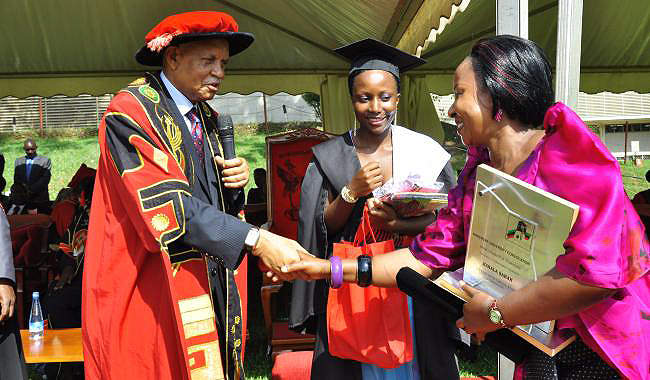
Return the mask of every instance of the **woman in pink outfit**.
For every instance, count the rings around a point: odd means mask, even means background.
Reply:
[[[560,103],[554,104],[550,65],[540,48],[533,42],[516,37],[501,35],[478,41],[467,58],[457,67],[454,78],[455,101],[448,112],[458,125],[458,132],[468,149],[468,158],[457,185],[450,193],[448,206],[440,211],[437,220],[415,239],[409,248],[373,258],[371,269],[372,283],[381,286],[395,286],[395,275],[401,267],[409,266],[425,276],[436,277],[444,271],[457,269],[464,264],[469,229],[477,166],[484,163],[579,205],[580,209],[577,220],[564,244],[565,252],[559,256],[553,269],[536,281],[497,300],[482,292],[463,285],[472,298],[464,307],[464,316],[457,321],[457,326],[478,337],[507,325],[522,325],[555,319],[559,329],[571,329],[579,335],[576,341],[552,358],[534,349],[517,368],[516,377],[530,379],[650,379],[650,251],[643,226],[624,190],[618,163],[608,150],[571,109]],[[326,278],[331,276],[330,263],[323,260],[295,263],[285,269],[300,278]],[[352,282],[361,276],[367,282],[367,266],[359,268],[356,261],[343,261],[343,279]],[[502,315],[501,323],[494,323],[488,318],[489,310],[496,307]]]

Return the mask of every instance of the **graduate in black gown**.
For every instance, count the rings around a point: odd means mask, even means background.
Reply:
[[[351,131],[314,147],[314,158],[306,172],[301,192],[298,240],[304,248],[318,257],[326,259],[332,255],[332,244],[341,241],[353,241],[366,201],[372,197],[372,191],[390,179],[403,179],[413,170],[427,179],[444,182],[443,192],[455,185],[455,176],[449,161],[449,154],[432,138],[393,124],[399,98],[399,74],[424,62],[418,58],[375,40],[366,39],[335,50],[352,63],[349,78],[349,89],[359,128],[350,127]],[[328,351],[326,312],[329,284],[324,280],[309,282],[295,280],[293,287],[289,324],[293,329],[316,334],[316,344],[311,374],[312,379],[381,379],[384,375],[379,367],[363,365],[359,362],[332,356]],[[459,377],[454,355],[458,330],[453,326],[454,321],[446,319],[426,304],[413,302],[412,316],[417,364],[405,371],[412,378],[449,380]],[[373,224],[397,238],[417,234],[433,221],[433,214],[402,220],[387,206],[373,199],[370,211]]]

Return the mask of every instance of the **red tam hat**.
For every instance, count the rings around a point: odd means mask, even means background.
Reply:
[[[145,37],[145,45],[136,54],[135,58],[138,63],[149,66],[162,66],[162,53],[167,46],[180,44],[197,40],[220,38],[226,39],[229,43],[229,50],[230,56],[240,53],[248,47],[254,41],[254,37],[251,33],[238,32],[238,26],[233,17],[224,12],[206,11],[193,11],[169,16],[156,25]]]

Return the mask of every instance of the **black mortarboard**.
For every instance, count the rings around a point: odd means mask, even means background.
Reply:
[[[400,72],[405,72],[426,62],[426,61],[416,56],[409,54],[389,45],[375,39],[367,38],[333,50],[346,59],[351,62],[351,68],[349,74],[351,77],[356,71],[369,70],[381,70],[389,72],[399,78]]]

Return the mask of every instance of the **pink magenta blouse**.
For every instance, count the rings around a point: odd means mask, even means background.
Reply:
[[[559,256],[556,262],[557,269],[568,277],[582,283],[605,288],[620,289],[615,295],[574,315],[558,320],[558,328],[573,328],[587,345],[628,378],[637,379],[650,379],[650,269],[649,246],[643,226],[623,188],[621,173],[618,163],[598,137],[594,135],[576,114],[564,104],[558,102],[546,112],[544,123],[546,134],[516,174],[518,178],[579,205],[579,216],[564,245],[565,253]],[[486,147],[470,147],[466,164],[459,177],[458,185],[450,191],[448,206],[440,211],[438,219],[412,241],[410,249],[414,256],[429,267],[436,269],[455,270],[463,265],[468,238],[477,165],[490,162]]]

